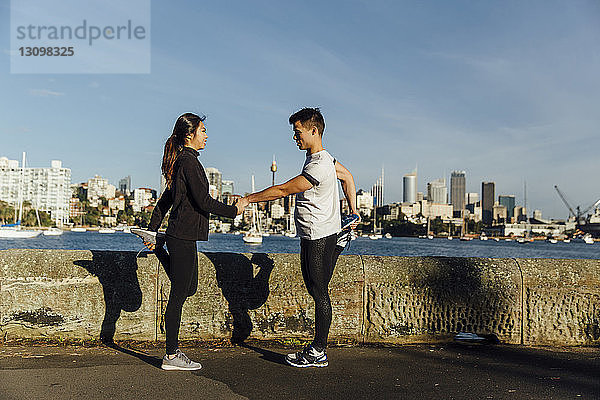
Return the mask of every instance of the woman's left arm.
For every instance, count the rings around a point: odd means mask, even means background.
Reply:
[[[208,187],[205,180],[201,178],[206,175],[205,174],[203,167],[197,160],[187,159],[182,162],[183,173],[188,185],[188,193],[195,204],[201,209],[213,214],[215,214],[226,217],[233,218],[237,215],[237,209],[234,205],[230,206],[212,198],[208,192]]]

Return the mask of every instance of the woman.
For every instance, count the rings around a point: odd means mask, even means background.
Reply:
[[[201,368],[200,363],[191,361],[178,347],[178,337],[182,308],[186,298],[193,295],[197,290],[198,274],[196,240],[208,241],[209,213],[231,218],[242,213],[248,202],[242,201],[230,206],[213,199],[208,192],[209,184],[203,167],[197,158],[200,150],[205,148],[207,136],[204,124],[205,117],[200,117],[191,113],[185,113],[177,119],[172,134],[165,143],[161,170],[166,180],[166,189],[157,203],[150,221],[149,230],[156,232],[168,210],[171,209],[166,234],[166,243],[169,254],[164,253],[162,243],[158,243],[156,251],[163,264],[171,282],[169,298],[165,314],[166,336],[166,352],[162,362],[162,370],[196,370]],[[148,247],[153,250],[154,246],[148,243]]]

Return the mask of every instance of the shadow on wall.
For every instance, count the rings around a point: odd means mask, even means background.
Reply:
[[[515,327],[510,325],[511,319],[509,315],[504,315],[510,311],[509,300],[492,282],[486,282],[480,266],[471,258],[431,257],[431,264],[413,273],[413,284],[417,287],[427,288],[434,307],[440,308],[433,314],[446,315],[445,321],[437,320],[430,320],[426,328],[429,333],[447,333],[470,332],[489,335],[494,337],[498,334],[510,334]]]
[[[84,268],[91,274],[97,277],[102,285],[105,305],[105,313],[100,332],[101,341],[108,344],[112,343],[115,334],[116,324],[122,310],[128,312],[136,312],[142,305],[142,292],[139,283],[137,273],[138,266],[136,254],[132,252],[102,251],[92,250],[93,260],[75,260],[74,264]]]
[[[265,253],[255,253],[249,260],[245,255],[234,253],[226,253],[204,252],[203,254],[212,262],[215,268],[217,281],[223,295],[228,303],[229,310],[233,319],[232,343],[243,343],[249,336],[253,328],[252,323],[248,310],[259,308],[265,303],[269,295],[269,278],[274,266],[273,260]],[[256,267],[258,272],[254,273]]]

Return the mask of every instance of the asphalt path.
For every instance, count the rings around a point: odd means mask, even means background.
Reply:
[[[183,349],[191,358],[202,363],[202,370],[195,372],[161,371],[160,366],[162,350],[157,348],[146,349],[126,347],[28,346],[0,345],[0,400],[39,399],[244,399],[558,399],[600,399],[600,348],[535,348],[501,345],[480,345],[454,343],[431,345],[409,345],[385,348],[367,347],[333,348],[328,350],[330,367],[301,369],[285,366],[282,358],[292,350],[260,344],[243,347],[192,347]]]

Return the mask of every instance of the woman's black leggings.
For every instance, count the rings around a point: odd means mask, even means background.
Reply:
[[[182,310],[183,305],[187,297],[191,296],[196,293],[198,282],[198,270],[196,241],[178,239],[171,236],[166,236],[166,243],[169,254],[168,257],[159,257],[171,282],[170,292],[167,307],[165,313],[166,339],[166,354],[174,354],[178,347],[178,339]]]
[[[315,337],[313,344],[316,348],[321,349],[326,348],[328,335],[332,319],[332,312],[331,301],[329,295],[328,286],[333,274],[334,267],[340,252],[336,247],[337,235],[334,234],[327,237],[315,240],[301,239],[301,249],[300,254],[302,275],[308,291],[315,301]]]

